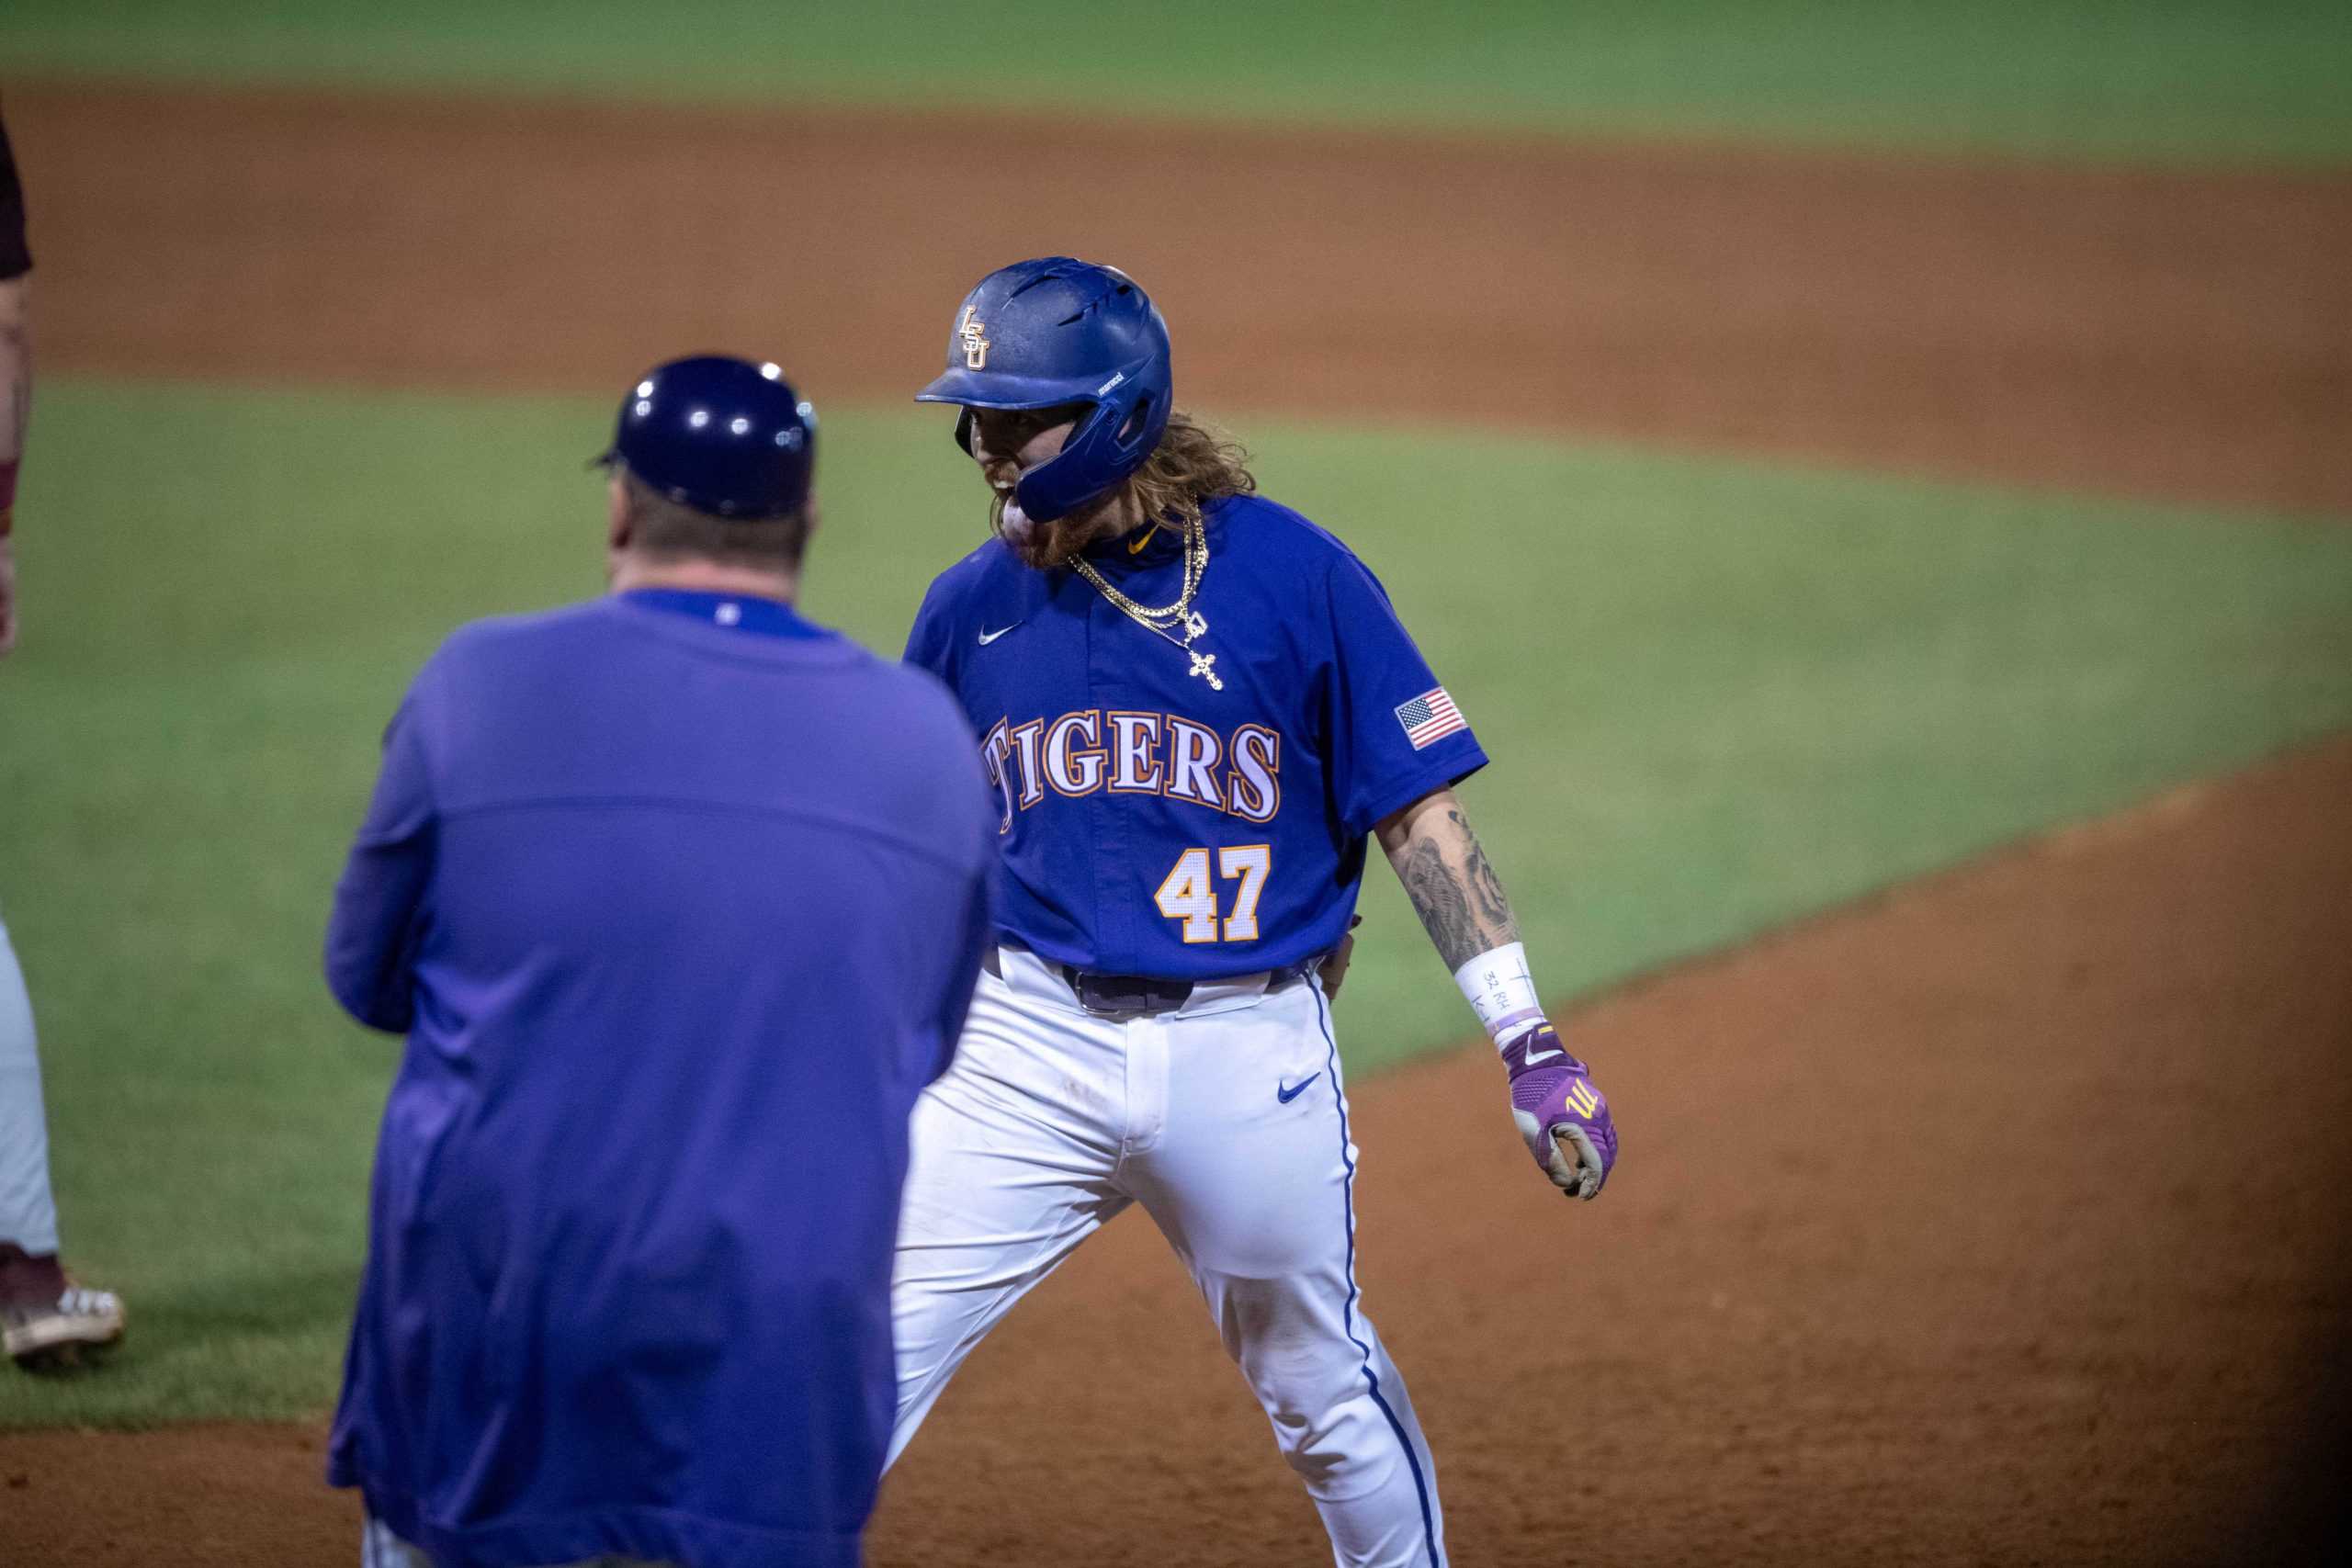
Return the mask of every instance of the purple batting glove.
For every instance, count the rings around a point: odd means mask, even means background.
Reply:
[[[1537,1165],[1569,1196],[1589,1200],[1598,1195],[1615,1162],[1619,1140],[1606,1099],[1592,1082],[1587,1066],[1565,1050],[1555,1031],[1546,1022],[1509,1044],[1500,1055],[1509,1071],[1514,1119]]]

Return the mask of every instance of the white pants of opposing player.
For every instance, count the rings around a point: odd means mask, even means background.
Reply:
[[[1177,1011],[1121,1021],[1085,1013],[1057,973],[1028,953],[1004,950],[1001,977],[983,973],[954,1066],[921,1098],[912,1123],[912,1154],[896,1259],[893,1302],[899,1403],[889,1458],[895,1461],[967,1355],[1017,1301],[1109,1219],[1139,1201],[1188,1267],[1231,1354],[1269,1416],[1278,1445],[1316,1503],[1342,1568],[1442,1564],[1442,1526],[1432,1462],[1399,1376],[1361,1307],[1354,1277],[1353,1149],[1327,1007],[1315,983],[1204,985]]]
[[[5,923],[0,923],[0,1242],[11,1242],[36,1255],[58,1251],[57,1216],[50,1179],[47,1134],[33,1017],[18,963],[9,942]]]

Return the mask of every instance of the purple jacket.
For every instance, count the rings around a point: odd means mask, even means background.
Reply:
[[[382,775],[336,894],[325,959],[330,987],[356,1019],[409,1038],[380,1128],[367,1259],[330,1452],[331,1480],[361,1488],[374,1515],[446,1563],[547,1563],[616,1553],[716,1568],[854,1565],[879,1477],[894,1403],[888,1292],[912,1101],[950,1060],[986,937],[997,824],[967,725],[938,683],[762,601],[650,592],[461,629],[422,671],[387,731]]]

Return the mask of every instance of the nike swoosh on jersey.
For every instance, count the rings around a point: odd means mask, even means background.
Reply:
[[[1279,1102],[1286,1104],[1293,1100],[1322,1075],[1319,1071],[1298,1084],[1285,1088],[1278,1078],[1277,1099]]]
[[[1131,556],[1138,555],[1156,535],[1159,530],[1159,525],[1154,524],[1151,527],[1127,546],[1127,551]]]
[[[1013,629],[1023,623],[1016,622],[1004,627],[992,631],[982,630],[978,637],[978,641],[980,646],[987,646]]]

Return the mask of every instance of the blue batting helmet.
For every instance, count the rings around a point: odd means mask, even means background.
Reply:
[[[1039,409],[1074,403],[1091,405],[1058,455],[1021,477],[1014,496],[1027,516],[1043,521],[1059,517],[1108,491],[1144,466],[1167,425],[1170,388],[1170,341],[1163,319],[1140,288],[1117,269],[1060,255],[1016,263],[987,276],[966,298],[951,330],[945,371],[917,394],[917,400],[1001,410]],[[957,444],[969,447],[969,414],[956,426]]]
[[[817,421],[814,410],[783,378],[777,366],[719,355],[699,355],[673,360],[644,374],[621,403],[614,442],[599,461],[621,464],[642,483],[671,500],[721,518],[751,520],[789,515],[804,507],[811,488]]]

